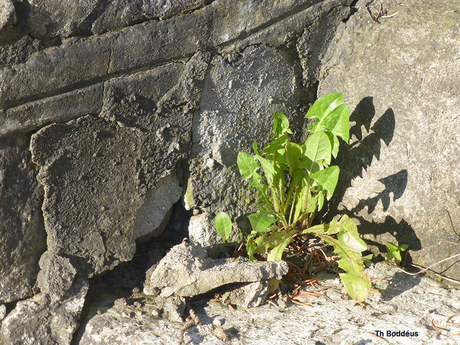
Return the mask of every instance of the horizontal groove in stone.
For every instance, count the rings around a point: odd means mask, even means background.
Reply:
[[[103,83],[99,83],[94,85],[51,97],[28,103],[12,108],[5,110],[0,116],[0,138],[7,136],[20,131],[25,132],[37,129],[53,122],[63,122],[71,120],[87,114],[94,114],[99,112],[102,106],[103,96]]]
[[[272,12],[267,0],[257,4],[250,2],[243,3],[227,2],[222,0],[213,2],[209,5],[187,15],[177,17],[164,21],[149,21],[114,32],[81,40],[69,40],[59,47],[54,47],[33,55],[26,63],[6,68],[0,71],[0,109],[15,107],[27,102],[35,101],[105,81],[115,77],[154,67],[177,59],[189,57],[198,50],[215,49],[266,29],[280,20],[286,19],[317,4],[319,0],[292,1],[283,4],[283,8]],[[248,16],[238,15],[238,11],[247,11],[249,10],[258,15]],[[241,20],[236,22],[229,22],[229,18],[236,18]],[[337,5],[348,2],[346,0],[337,0]],[[249,3],[253,4],[251,8],[246,8]]]

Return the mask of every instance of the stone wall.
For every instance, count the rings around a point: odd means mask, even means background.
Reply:
[[[270,134],[272,114],[276,109],[286,112],[301,136],[305,107],[315,99],[320,60],[338,24],[349,16],[351,0],[301,1],[207,1],[203,0],[161,1],[109,1],[101,0],[62,2],[50,0],[4,1],[0,7],[0,161],[1,183],[0,302],[16,307],[2,321],[1,334],[4,344],[23,342],[69,343],[76,328],[88,288],[88,279],[133,258],[137,242],[162,234],[174,203],[181,202],[188,209],[200,209],[202,213],[190,221],[190,237],[200,243],[214,243],[218,240],[212,229],[212,219],[217,212],[226,210],[243,230],[247,229],[246,215],[253,207],[253,197],[242,183],[235,164],[237,151],[250,149],[254,140],[266,142]],[[30,320],[28,327],[22,324],[24,317]]]
[[[342,170],[337,196],[329,206],[328,218],[345,212],[360,222],[360,230],[378,252],[389,241],[409,244],[412,258],[425,266],[456,253],[458,245],[458,128],[458,24],[451,11],[459,7],[454,3],[424,5],[433,21],[428,23],[414,15],[416,0],[401,4],[388,0],[380,23],[373,23],[361,3],[350,0],[186,0],[174,1],[152,0],[92,0],[65,2],[50,0],[31,0],[24,2],[9,0],[0,3],[0,302],[8,306],[8,315],[1,321],[1,343],[70,343],[88,291],[88,279],[133,258],[137,243],[162,234],[175,203],[202,212],[190,219],[189,235],[192,240],[206,245],[220,241],[213,229],[213,218],[219,211],[226,211],[236,224],[235,240],[248,228],[246,215],[254,209],[254,196],[242,181],[235,163],[238,151],[251,151],[253,140],[263,145],[270,136],[274,111],[286,112],[298,138],[305,136],[305,112],[317,96],[330,92],[342,92],[352,111],[351,147],[343,147],[338,162]],[[436,269],[459,280],[460,270],[449,263]],[[28,328],[21,323],[26,316],[31,321]]]

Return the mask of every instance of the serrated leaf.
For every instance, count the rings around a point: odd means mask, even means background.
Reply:
[[[223,238],[224,242],[227,242],[230,234],[232,230],[232,223],[230,218],[225,212],[221,212],[216,216],[215,221],[215,227],[218,234]]]
[[[259,233],[266,232],[269,227],[274,223],[278,220],[277,219],[274,213],[275,212],[258,212],[248,216],[250,222],[253,230]]]
[[[321,234],[332,235],[336,234],[340,231],[342,226],[334,219],[333,219],[331,223],[321,224],[316,225],[304,230],[300,232],[300,235],[308,234],[312,233],[317,234]]]
[[[294,230],[287,233],[282,233],[284,232],[278,233],[276,234],[276,238],[272,239],[272,242],[274,242],[278,244],[269,252],[267,257],[267,261],[273,261],[282,260],[282,256],[286,247],[289,243],[297,231]]]
[[[326,235],[316,235],[335,248],[333,251],[341,257],[337,262],[340,268],[346,272],[344,273],[339,273],[343,284],[350,297],[359,302],[363,302],[368,296],[371,286],[371,282],[369,277],[365,272],[363,263],[361,257],[357,255],[354,251],[346,247],[338,240]]]
[[[361,252],[367,250],[367,246],[365,242],[360,238],[358,230],[356,224],[349,216],[345,215],[344,214],[338,223],[341,227],[338,235],[338,239],[346,246],[351,249],[357,252]]]

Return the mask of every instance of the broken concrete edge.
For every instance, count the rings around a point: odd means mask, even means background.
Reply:
[[[209,248],[193,243],[188,244],[185,242],[173,247],[148,275],[145,282],[144,293],[151,296],[159,296],[163,298],[178,297],[192,297],[206,293],[220,287],[238,283],[248,283],[246,288],[238,287],[239,292],[234,294],[233,303],[244,307],[257,306],[266,301],[262,298],[268,294],[268,281],[272,279],[280,280],[289,270],[287,263],[283,261],[257,262],[248,262],[244,258],[214,259],[208,256]]]

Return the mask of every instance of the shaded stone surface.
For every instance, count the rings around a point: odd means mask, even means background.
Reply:
[[[46,252],[40,259],[40,271],[37,280],[37,284],[41,292],[50,295],[52,299],[58,300],[62,299],[68,293],[72,286],[77,275],[77,271],[68,258]]]
[[[53,0],[31,0],[27,3],[30,3],[28,20],[29,32],[31,36],[43,39],[58,36],[63,38],[75,35],[79,33],[85,29],[85,23],[98,8],[103,1],[99,0],[83,0],[65,1],[57,2]]]
[[[33,289],[39,268],[38,263],[40,256],[46,249],[46,235],[40,208],[43,200],[43,190],[36,179],[37,172],[30,160],[31,156],[27,149],[30,141],[24,134],[13,138],[9,138],[0,140],[0,303],[6,303],[29,297],[34,294]]]
[[[345,100],[350,106],[352,113],[350,120],[354,124],[349,148],[343,147],[337,162],[342,169],[333,210],[337,205],[340,213],[347,213],[361,223],[359,230],[371,244],[377,244],[383,252],[387,241],[407,243],[414,262],[425,267],[458,253],[460,215],[459,206],[460,119],[458,112],[460,101],[458,86],[460,82],[459,27],[457,14],[460,8],[457,1],[446,1],[441,4],[435,1],[424,2],[424,17],[420,17],[415,9],[420,3],[416,1],[399,2],[386,0],[382,5],[389,14],[399,13],[395,17],[381,19],[379,24],[372,23],[364,7],[340,28],[324,60],[319,87],[319,96],[331,92],[343,92]],[[457,279],[460,277],[460,267],[455,259],[433,267],[436,271]],[[378,3],[369,8],[374,11],[378,10]]]
[[[306,1],[290,1],[277,3],[274,9],[272,3],[248,1],[238,6],[224,0],[220,0],[193,12],[162,21],[148,21],[111,33],[84,38],[75,38],[64,40],[60,46],[42,50],[32,55],[23,63],[2,67],[0,75],[0,109],[15,107],[44,98],[63,94],[82,87],[87,87],[124,74],[128,74],[153,67],[177,59],[190,57],[198,50],[217,50],[223,54],[234,55],[245,46],[257,44],[282,45],[295,39],[318,17],[330,12],[332,18],[346,18],[349,14],[351,0]],[[12,52],[5,52],[4,60],[16,60]],[[34,80],[34,83],[25,83],[24,80]],[[73,103],[67,108],[72,112]],[[333,32],[334,26],[328,28]],[[31,119],[32,123],[39,121]],[[31,52],[38,50],[34,47]],[[30,54],[25,52],[26,58]],[[137,42],[133,47],[132,42]]]

